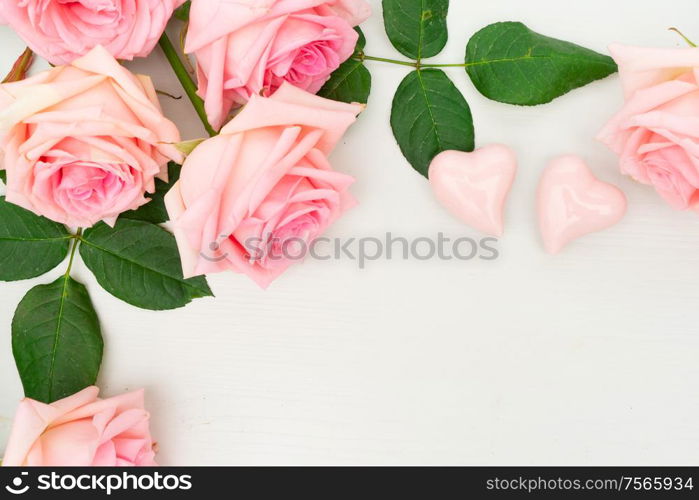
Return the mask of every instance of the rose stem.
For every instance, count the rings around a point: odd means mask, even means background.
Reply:
[[[697,47],[697,45],[693,42],[681,32],[678,28],[673,27],[668,29],[678,34],[684,39],[686,43],[692,47]]]
[[[159,44],[190,100],[205,128],[208,134],[212,137],[218,134],[208,122],[204,106],[204,102],[197,94],[197,87],[195,83],[181,60],[175,48],[165,32],[160,39]]]
[[[9,73],[1,83],[6,83],[18,81],[24,79],[28,70],[30,69],[34,58],[34,54],[32,50],[27,47],[25,50],[16,61]]]
[[[72,246],[69,260],[68,267],[64,276],[66,279],[70,276],[74,260],[75,253],[77,248],[82,240],[82,235],[83,229],[79,228],[76,233],[76,234],[72,236],[74,240]]]
[[[370,56],[362,53],[356,55],[354,59],[362,60],[360,61],[368,60],[387,63],[393,64],[413,67],[417,67],[417,63],[410,61],[399,61],[399,60]]]
[[[429,64],[413,61],[402,61],[394,59],[370,56],[362,53],[354,55],[355,60],[363,61],[367,60],[387,63],[412,67],[417,69],[422,68],[437,68],[460,67],[467,67],[471,65],[470,63],[444,64]]]
[[[438,68],[459,67],[468,67],[474,65],[471,63],[465,63],[443,64],[428,64],[422,63],[421,62],[420,67],[425,68]]]

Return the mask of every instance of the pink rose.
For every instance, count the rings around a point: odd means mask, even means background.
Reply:
[[[9,466],[154,466],[154,450],[149,428],[149,414],[144,408],[144,394],[143,390],[108,399],[98,399],[98,387],[90,387],[74,395],[49,405],[26,398],[21,402],[17,411],[2,465]]]
[[[645,184],[652,185],[662,197],[676,209],[696,208],[699,203],[699,49],[650,49],[616,45],[609,48],[617,62],[627,101],[623,108],[605,127],[598,138],[620,156],[620,165],[622,172]]]
[[[247,106],[215,137],[199,145],[184,163],[180,180],[165,197],[166,205],[173,223],[186,277],[230,270],[247,275],[262,287],[266,287],[289,267],[331,223],[355,203],[347,188],[354,182],[351,177],[333,171],[327,157],[361,110],[361,105],[351,105],[321,98],[284,83],[272,97],[253,96]]]
[[[372,10],[364,0],[239,0],[234,2],[225,0],[192,0],[190,22],[185,51],[196,54],[200,95],[204,99],[210,123],[217,129],[222,125],[234,104],[243,104],[256,94],[270,95],[285,81],[312,93],[318,92],[334,71],[353,54],[358,35],[352,28],[368,18]]]
[[[94,46],[103,45],[115,58],[131,60],[135,57],[145,57],[153,50],[174,10],[185,1],[183,0],[0,0],[1,21],[10,25],[23,39],[32,50],[56,65],[67,64],[89,52]]]
[[[179,142],[179,133],[175,125],[162,115],[150,77],[132,75],[102,48],[97,47],[84,57],[67,66],[58,67],[22,81],[0,85],[0,152],[5,153],[1,165],[7,172],[7,201],[59,222],[72,226],[89,227],[102,219],[111,224],[121,212],[137,208],[147,202],[144,194],[155,190],[155,176],[166,177],[168,159],[181,160],[181,156],[171,144]]]

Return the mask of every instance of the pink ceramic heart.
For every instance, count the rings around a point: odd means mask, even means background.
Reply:
[[[596,179],[584,161],[577,156],[564,156],[553,160],[544,172],[540,182],[538,193],[538,207],[540,228],[546,250],[553,255],[560,252],[567,244],[584,235],[611,227],[620,221],[626,213],[627,203],[625,195],[616,187]]]
[[[456,151],[446,151],[435,157],[430,166],[429,179],[436,197],[453,215],[482,232],[496,236],[502,236],[504,229],[504,206],[517,170],[517,161],[514,152],[502,145],[489,145],[471,153]]]

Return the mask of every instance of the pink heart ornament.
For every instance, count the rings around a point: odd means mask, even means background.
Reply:
[[[538,192],[538,206],[540,230],[546,250],[551,254],[557,254],[569,243],[587,234],[606,229],[618,223],[627,212],[627,200],[623,192],[613,185],[601,181],[596,178],[582,159],[576,156],[563,156],[553,160],[545,170],[540,181]]]
[[[503,145],[496,144],[484,147],[471,153],[456,151],[445,151],[434,158],[429,169],[429,180],[436,198],[451,213],[467,224],[484,233],[499,237],[504,234],[504,207],[517,171],[517,159],[515,153],[509,148]]]

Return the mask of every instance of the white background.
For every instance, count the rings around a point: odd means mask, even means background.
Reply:
[[[520,171],[508,205],[506,234],[499,245],[502,256],[497,262],[379,261],[360,272],[354,262],[308,262],[293,269],[264,293],[245,277],[231,274],[209,277],[217,299],[199,300],[182,310],[160,313],[138,310],[103,292],[81,262],[73,274],[88,286],[103,325],[106,351],[100,382],[106,396],[145,386],[162,464],[695,464],[699,463],[699,215],[672,211],[649,189],[619,175],[614,158],[593,136],[623,101],[616,76],[540,107],[527,109],[492,103],[477,93],[461,68],[447,70],[473,108],[479,145],[503,141],[519,152]],[[400,236],[479,236],[443,211],[432,196],[427,182],[410,168],[393,141],[388,122],[392,95],[408,68],[369,62],[375,82],[369,106],[332,158],[336,168],[358,178],[353,191],[361,204],[331,229],[330,237],[382,236],[388,231]],[[493,21],[522,20],[535,30],[604,51],[609,42],[668,47],[684,45],[667,27],[676,25],[699,40],[699,17],[695,0],[588,0],[584,2],[500,0],[483,2],[451,0],[449,45],[433,62],[461,62],[469,35]],[[581,239],[556,258],[543,253],[536,226],[535,191],[540,173],[552,156],[570,153],[583,155],[601,179],[620,185],[630,201],[628,216],[616,228]],[[65,267],[32,282],[1,284],[0,303],[0,451],[4,447],[13,413],[23,393],[10,352],[10,321],[16,305],[32,285],[53,281]],[[364,26],[370,56],[400,57],[383,34],[380,1],[374,0],[375,14]],[[183,94],[158,50],[147,60],[129,66],[153,75],[158,89]],[[204,135],[188,102],[162,99],[167,114],[180,125],[185,139]],[[24,46],[8,27],[0,28],[0,72],[5,73]]]

